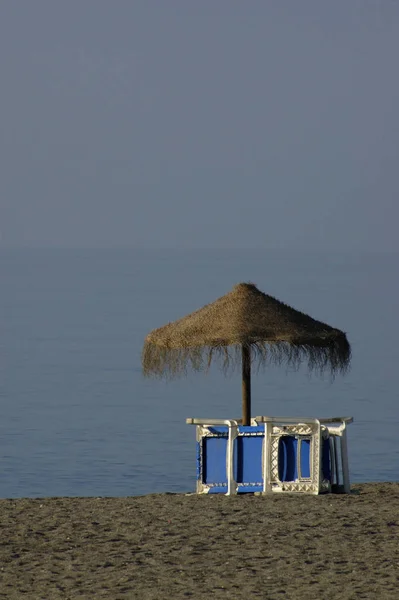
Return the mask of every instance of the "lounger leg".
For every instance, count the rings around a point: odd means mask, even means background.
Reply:
[[[331,479],[331,485],[333,485],[336,480],[336,472],[335,457],[336,451],[335,444],[335,440],[333,436],[330,436],[329,440],[330,452],[330,457]]]
[[[264,426],[265,429],[263,447],[263,476],[264,482],[263,493],[266,494],[271,492],[271,439],[272,423],[265,423]]]
[[[334,439],[334,446],[335,450],[334,455],[335,464],[336,484],[338,487],[340,484],[340,477],[339,458],[338,453],[342,451],[341,445],[338,443],[338,439],[336,436]]]
[[[341,441],[341,457],[342,465],[343,479],[344,489],[345,493],[350,493],[350,485],[349,470],[348,453],[347,438],[347,434],[346,429],[342,432]]]
[[[234,443],[237,436],[237,426],[231,425],[229,427],[229,432],[227,450],[227,469],[228,490],[226,495],[231,496],[229,495],[237,494],[237,487],[236,483],[234,479]]]

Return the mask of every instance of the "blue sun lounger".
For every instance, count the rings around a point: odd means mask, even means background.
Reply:
[[[350,488],[346,426],[353,421],[352,417],[336,417],[325,419],[294,417],[271,417],[261,416],[253,418],[251,426],[242,426],[239,420],[201,419],[191,418],[186,420],[187,424],[196,425],[197,437],[197,493],[222,493],[228,495],[243,493],[303,493],[316,494],[341,490],[349,494]]]

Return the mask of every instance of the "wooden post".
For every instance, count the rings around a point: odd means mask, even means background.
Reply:
[[[249,345],[243,343],[242,348],[242,421],[243,425],[251,425],[251,349]]]

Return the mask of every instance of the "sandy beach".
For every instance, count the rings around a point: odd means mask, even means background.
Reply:
[[[265,497],[248,495],[236,497],[163,494],[122,498],[64,498],[0,500],[1,527],[0,598],[37,600],[86,598],[135,599],[191,598],[367,598],[372,599],[397,598],[399,586],[399,483],[394,483],[353,485],[351,495],[276,495]]]

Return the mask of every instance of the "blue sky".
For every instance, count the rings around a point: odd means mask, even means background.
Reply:
[[[399,185],[399,79],[396,71],[399,52],[399,3],[389,0],[287,0],[283,1],[253,0],[115,0],[20,0],[0,4],[0,62],[1,84],[0,137],[0,228],[3,246],[46,246],[235,247],[295,248],[321,251],[342,250],[398,251]]]

